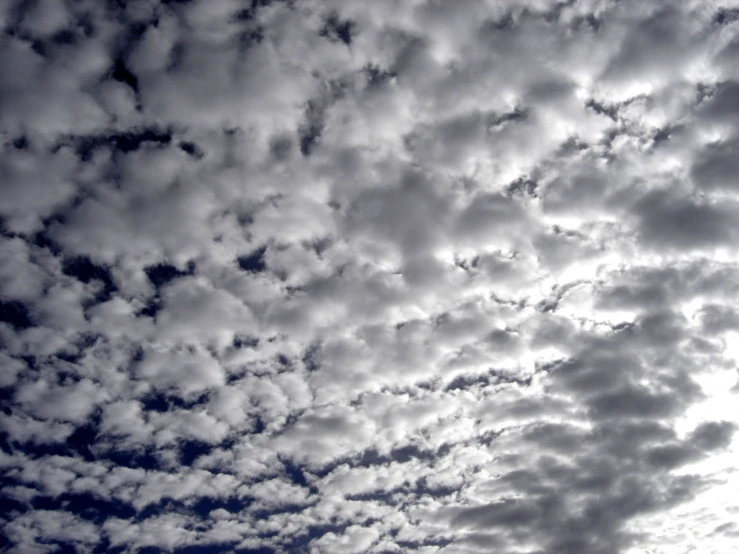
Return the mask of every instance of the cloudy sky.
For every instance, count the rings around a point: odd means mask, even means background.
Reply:
[[[0,3],[0,353],[2,549],[26,554],[167,553],[681,554],[739,552],[739,458],[737,362],[739,352],[739,3],[735,0],[169,0],[7,0]]]

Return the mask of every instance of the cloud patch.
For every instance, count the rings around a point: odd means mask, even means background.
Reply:
[[[9,2],[0,10],[0,182],[0,466],[3,472],[3,547],[28,553],[65,552],[574,552],[593,553],[733,551],[738,543],[734,501],[719,492],[735,488],[737,348],[737,138],[736,11],[730,2],[532,1],[372,2],[227,0],[222,2]]]

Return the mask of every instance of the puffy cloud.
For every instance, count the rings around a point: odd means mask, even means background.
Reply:
[[[0,134],[0,393],[5,546],[22,552],[189,551],[200,547],[244,552],[653,552],[732,551],[739,541],[732,517],[738,506],[721,492],[737,485],[731,462],[736,455],[737,255],[737,11],[732,2],[580,1],[356,1],[18,2],[0,7]]]

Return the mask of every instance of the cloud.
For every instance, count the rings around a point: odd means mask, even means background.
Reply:
[[[0,134],[0,378],[3,547],[24,552],[444,552],[594,553],[731,551],[738,542],[734,501],[720,492],[735,487],[737,348],[737,140],[736,9],[730,1],[679,3],[596,0],[341,2],[333,0],[52,2],[9,2],[0,9]]]

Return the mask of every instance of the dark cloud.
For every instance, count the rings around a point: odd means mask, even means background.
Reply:
[[[665,191],[655,191],[640,201],[635,211],[640,215],[640,231],[645,243],[661,247],[684,249],[695,249],[716,247],[732,243],[737,235],[736,217],[736,207],[734,202],[726,200],[720,202],[701,200],[695,197],[687,197]]]
[[[739,161],[737,163],[738,145],[736,141],[709,145],[703,151],[698,153],[698,157],[692,168],[691,175],[694,182],[699,190],[716,191],[714,190],[733,192],[739,187],[737,180],[737,173],[739,169]],[[737,107],[732,107],[732,114],[738,112]],[[725,119],[726,115],[720,115],[720,119]]]

